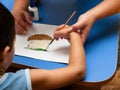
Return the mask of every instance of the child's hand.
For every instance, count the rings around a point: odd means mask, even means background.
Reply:
[[[70,26],[66,25],[64,27],[64,23],[63,25],[58,26],[54,32],[54,38],[57,40],[65,38],[63,39],[69,39],[69,33],[71,32],[72,28]]]

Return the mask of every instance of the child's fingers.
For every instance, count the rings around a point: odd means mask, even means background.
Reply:
[[[54,32],[54,35],[58,37],[60,37],[66,35],[66,32],[62,30]]]
[[[58,31],[64,28],[68,28],[70,26],[63,24],[61,25],[60,25],[55,29]]]
[[[63,23],[62,25],[60,25],[57,27],[56,28],[57,31],[61,30],[64,25]]]
[[[54,32],[54,38],[57,40],[62,39],[65,38],[63,39],[68,39],[69,38],[69,34],[72,30],[72,28],[70,26],[66,25],[63,24],[63,25],[58,26]]]

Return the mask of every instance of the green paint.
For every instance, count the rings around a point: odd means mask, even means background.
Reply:
[[[32,50],[42,51],[46,51],[46,49],[38,48],[28,48]]]

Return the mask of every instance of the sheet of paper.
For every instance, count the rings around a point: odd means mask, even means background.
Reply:
[[[52,36],[53,34],[53,32],[56,26],[43,24],[38,24],[34,23],[32,27],[30,29],[27,35],[16,35],[15,51],[15,55],[25,56],[26,57],[33,58],[37,59],[50,61],[64,63],[68,63],[69,57],[69,42],[66,40],[65,39],[57,41],[56,40],[49,46],[48,51],[42,51],[30,50],[25,48],[27,45],[27,38],[32,35],[35,34],[46,34]]]

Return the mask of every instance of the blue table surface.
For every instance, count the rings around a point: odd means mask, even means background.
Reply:
[[[94,24],[86,42],[85,45],[86,60],[87,68],[86,75],[83,81],[86,82],[99,82],[104,81],[110,78],[115,73],[117,65],[118,51],[118,38],[119,20],[119,14],[116,14],[116,15],[103,19],[102,19],[98,21]],[[20,64],[28,65],[33,67],[45,69],[52,69],[59,68],[67,66],[67,64],[61,63],[52,62],[41,60],[39,60],[31,58],[24,57],[15,55],[13,62]],[[10,4],[9,2],[8,4],[9,0],[0,0],[10,11],[12,10],[13,2],[13,0],[10,0]]]

